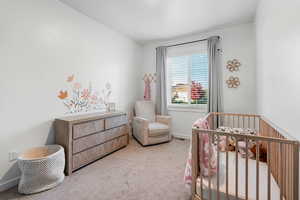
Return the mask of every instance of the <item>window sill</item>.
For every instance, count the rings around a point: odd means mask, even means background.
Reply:
[[[207,110],[206,106],[197,107],[195,106],[183,106],[169,105],[168,107],[168,111],[184,112],[190,112],[203,113],[207,113]]]

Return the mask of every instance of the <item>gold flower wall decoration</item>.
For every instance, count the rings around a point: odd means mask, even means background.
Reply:
[[[228,86],[228,88],[236,88],[240,86],[240,81],[238,77],[230,76],[228,80],[226,82]]]
[[[232,59],[234,60],[229,60],[227,63],[227,64],[226,68],[231,72],[239,71],[239,69],[241,65],[241,63],[236,59]]]

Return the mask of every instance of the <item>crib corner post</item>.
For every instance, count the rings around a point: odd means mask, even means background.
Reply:
[[[196,189],[197,179],[199,171],[199,160],[198,162],[199,156],[198,157],[199,149],[198,151],[199,145],[199,139],[198,134],[199,134],[197,130],[193,130],[192,133],[192,183],[191,188],[192,196],[193,198],[196,194]]]
[[[293,170],[294,170],[293,174],[294,182],[293,186],[294,186],[293,190],[294,192],[293,197],[294,195],[293,200],[298,200],[299,198],[299,142],[296,142],[294,145],[294,150],[293,155],[294,153],[294,159],[293,164],[294,162],[294,166]]]

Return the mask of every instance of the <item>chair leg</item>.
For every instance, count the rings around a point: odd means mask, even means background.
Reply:
[[[194,195],[192,198],[192,200],[202,200],[198,195]]]
[[[141,146],[145,147],[147,145],[142,144],[134,135],[133,133],[132,136]]]

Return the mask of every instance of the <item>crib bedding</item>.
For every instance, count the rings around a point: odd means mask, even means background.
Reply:
[[[235,152],[228,152],[228,189],[229,199],[235,199],[236,190],[235,192],[236,185],[235,181],[236,165],[236,156]],[[268,169],[267,164],[263,162],[259,162],[259,200],[268,200],[267,180],[268,182]],[[248,159],[248,200],[256,200],[256,160]],[[246,175],[245,173],[246,159],[241,157],[238,153],[238,196],[240,200],[245,199],[245,185]],[[225,194],[226,194],[226,152],[220,152],[219,186],[220,196],[220,200],[227,199]],[[280,200],[280,189],[271,173],[270,179],[271,187],[271,200]],[[217,199],[217,180],[216,175],[211,178],[212,199]],[[202,178],[203,196],[208,200],[208,193],[209,189],[208,184],[208,178]],[[201,195],[200,194],[201,181],[200,176],[197,180],[197,194]]]

